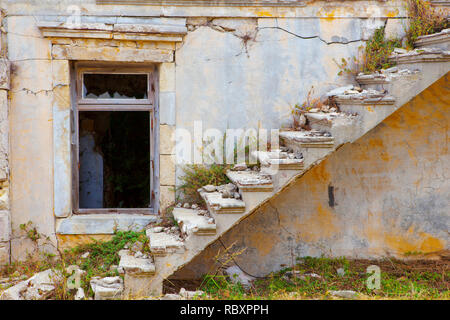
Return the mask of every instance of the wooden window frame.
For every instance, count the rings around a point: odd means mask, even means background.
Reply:
[[[95,65],[83,63],[74,63],[74,70],[75,79],[72,77],[76,84],[72,95],[74,99],[72,114],[73,116],[72,129],[72,178],[73,182],[72,201],[73,205],[72,212],[75,214],[154,214],[159,208],[155,194],[159,194],[157,191],[158,176],[157,167],[155,163],[157,148],[157,143],[156,139],[159,135],[158,131],[157,110],[157,69],[155,65],[136,66],[130,65],[110,66],[97,63]],[[79,208],[79,170],[80,166],[79,155],[79,111],[148,111],[150,115],[150,208]],[[147,74],[147,99],[84,99],[82,95],[83,75],[87,73],[114,74]]]

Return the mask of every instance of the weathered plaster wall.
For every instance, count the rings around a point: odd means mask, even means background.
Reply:
[[[12,79],[10,96],[11,188],[11,212],[13,232],[12,249],[14,259],[24,258],[27,250],[35,245],[18,231],[20,225],[32,220],[39,232],[49,236],[52,243],[56,245],[55,226],[55,215],[62,229],[76,229],[73,224],[64,225],[64,218],[70,215],[70,165],[67,161],[70,148],[70,125],[69,60],[148,61],[155,57],[153,50],[166,53],[159,66],[160,78],[160,113],[160,142],[167,141],[175,128],[192,129],[193,120],[203,120],[203,130],[248,127],[278,128],[288,117],[290,106],[304,99],[311,86],[315,86],[317,94],[348,81],[337,76],[338,68],[333,59],[353,57],[357,49],[375,28],[385,24],[395,31],[401,32],[401,21],[405,15],[401,1],[380,2],[376,1],[312,2],[309,6],[296,8],[159,7],[97,5],[92,1],[9,1],[5,3],[8,56],[12,63]],[[69,5],[78,5],[83,22],[97,22],[118,23],[171,23],[175,20],[179,23],[187,16],[189,31],[182,43],[178,44],[173,55],[174,43],[157,42],[122,41],[120,46],[116,40],[55,40],[53,51],[51,39],[45,38],[36,25],[37,21],[47,18],[65,20],[70,15],[76,13]],[[175,166],[170,161],[174,150],[161,145],[161,199],[162,207],[174,200],[173,191]],[[86,233],[101,229],[101,225],[91,221],[81,223]]]
[[[10,215],[9,196],[9,142],[8,103],[8,93],[10,86],[10,65],[7,59],[7,50],[3,25],[5,13],[0,8],[0,94],[0,265],[9,262],[10,254],[11,219]]]
[[[279,269],[284,265],[290,266],[296,257],[321,255],[372,258],[391,256],[403,258],[408,253],[419,253],[429,257],[438,257],[440,252],[449,249],[450,211],[450,181],[448,175],[450,171],[449,134],[450,115],[449,110],[450,100],[449,73],[392,115],[370,132],[354,143],[342,147],[323,162],[308,172],[287,189],[227,233],[220,241],[215,243],[180,272],[176,275],[181,278],[188,278],[211,272],[213,258],[218,251],[235,243],[235,250],[247,249],[235,259],[246,272],[260,276]]]
[[[32,221],[38,232],[49,236],[55,245],[55,229],[53,211],[53,125],[52,107],[54,95],[50,41],[43,39],[33,17],[27,16],[7,16],[7,24],[8,56],[12,65],[10,100],[10,132],[11,152],[10,156],[11,174],[11,198],[12,232],[11,251],[12,259],[22,259],[26,257],[26,251],[33,252],[36,245],[20,231],[20,225]],[[42,245],[44,240],[39,240]]]

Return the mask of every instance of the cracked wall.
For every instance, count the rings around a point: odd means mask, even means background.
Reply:
[[[70,173],[66,169],[67,165],[56,166],[53,158],[66,159],[64,155],[70,152],[70,104],[68,51],[72,56],[72,60],[99,60],[136,61],[136,49],[155,49],[167,51],[167,60],[171,59],[175,48],[175,62],[159,64],[160,74],[166,74],[166,80],[160,79],[160,101],[171,107],[160,109],[161,141],[167,141],[176,127],[191,130],[195,120],[203,120],[203,129],[214,128],[218,129],[260,127],[268,129],[277,128],[290,119],[290,107],[304,99],[312,85],[318,95],[333,87],[348,83],[349,79],[337,76],[339,69],[334,60],[351,57],[376,28],[385,24],[395,34],[401,32],[404,15],[401,1],[382,3],[375,1],[314,2],[303,8],[275,8],[148,7],[128,5],[118,6],[96,5],[94,1],[87,1],[79,4],[85,20],[92,23],[170,23],[174,20],[187,20],[188,33],[181,43],[156,42],[124,41],[92,39],[52,39],[44,37],[36,25],[39,19],[57,17],[63,20],[68,16],[67,6],[71,1],[11,1],[5,4],[8,14],[6,18],[8,57],[12,64],[10,103],[10,130],[11,204],[13,236],[12,244],[13,260],[25,258],[27,250],[36,246],[18,231],[21,224],[33,221],[40,233],[49,236],[52,244],[56,246],[55,217],[66,216],[70,211],[70,194],[60,191],[69,188]],[[170,167],[161,173],[161,197],[162,207],[173,202],[174,168]],[[163,145],[160,155],[167,160],[174,150]],[[118,54],[119,45],[125,53]]]
[[[448,175],[450,167],[448,143],[450,116],[447,110],[450,103],[449,73],[392,115],[370,132],[354,143],[345,145],[320,164],[309,171],[284,191],[224,235],[221,240],[214,243],[175,276],[182,279],[196,278],[214,271],[214,255],[234,243],[236,252],[245,248],[244,253],[235,258],[239,266],[252,275],[261,276],[291,265],[296,257],[325,255],[334,257],[345,256],[353,258],[378,258],[383,257],[439,259],[449,254],[449,214],[450,182]]]

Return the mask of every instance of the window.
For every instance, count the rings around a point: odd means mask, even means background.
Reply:
[[[154,138],[155,116],[155,68],[131,67],[109,68],[76,65],[76,103],[74,107],[74,138],[73,149],[74,209],[74,213],[153,213],[155,201],[155,172],[153,172],[155,148]]]

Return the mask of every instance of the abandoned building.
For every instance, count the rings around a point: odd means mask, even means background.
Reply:
[[[341,74],[341,61],[352,59],[378,28],[383,27],[385,38],[404,38],[408,18],[404,1],[349,0],[345,1],[217,0],[85,0],[1,0],[0,113],[0,264],[26,259],[34,252],[52,252],[92,241],[110,238],[115,230],[146,229],[152,256],[137,262],[124,252],[125,287],[132,291],[145,286],[151,294],[161,292],[164,279],[195,279],[212,269],[217,251],[231,245],[244,250],[235,260],[251,275],[261,276],[290,264],[295,257],[328,255],[367,258],[392,257],[405,258],[412,252],[433,260],[449,249],[450,199],[449,107],[450,29],[418,38],[412,51],[397,50],[389,57],[397,66],[373,74]],[[235,167],[226,174],[232,183],[225,186],[206,186],[198,191],[206,205],[206,214],[195,205],[187,207],[175,191],[183,174],[183,166],[194,158],[205,142],[201,135],[210,129],[225,135],[227,129],[279,132],[269,149],[252,152],[260,165],[252,169]],[[332,97],[336,106],[308,109],[300,118],[308,124],[303,130],[288,130],[294,106],[308,100],[311,92],[316,97]],[[156,227],[168,207],[175,207],[172,211],[182,237]],[[30,240],[20,226],[30,223],[46,238]],[[432,1],[433,7],[449,11],[447,1]],[[178,144],[182,137],[189,149],[179,153]]]

